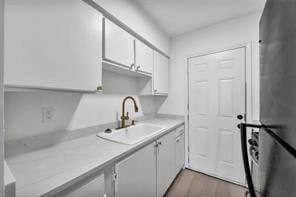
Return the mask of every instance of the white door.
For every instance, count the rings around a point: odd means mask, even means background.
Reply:
[[[115,197],[155,197],[156,195],[156,148],[155,143],[151,143],[153,144],[148,145],[142,149],[117,164],[116,163],[116,167],[117,179],[115,183]]]
[[[157,161],[157,197],[162,197],[165,193],[169,187],[171,183],[172,183],[175,176],[175,132],[172,132],[162,137],[158,140],[157,141],[158,148]]]
[[[120,27],[115,24],[109,20],[105,18],[104,21],[104,35],[103,33],[104,41],[104,47],[103,56],[104,60],[106,60],[120,65],[126,67],[130,68],[135,63],[134,60],[134,37]]]
[[[25,0],[10,0],[6,1],[5,14],[5,74],[5,85],[11,86],[39,88],[95,91],[101,84],[101,76],[102,68],[101,63],[102,55],[102,15],[96,10],[81,0],[75,0],[71,1],[65,0]]]
[[[237,119],[237,115],[244,115],[245,111],[245,47],[193,58],[189,59],[189,134],[190,156],[190,167],[199,171],[231,181],[238,183],[244,183],[244,175],[240,144],[240,133],[237,125],[242,121]]]
[[[137,70],[143,72],[147,73],[152,74],[153,70],[153,49],[152,49],[140,41],[138,40],[137,39],[135,44],[136,50],[135,49],[136,56],[136,66]]]
[[[169,62],[168,58],[155,51],[154,52],[154,61],[153,80],[153,84],[154,94],[168,94],[169,80]]]

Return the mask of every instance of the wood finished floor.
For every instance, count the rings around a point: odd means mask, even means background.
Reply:
[[[199,173],[186,169],[181,172],[178,176],[173,184],[167,193],[166,197],[244,197],[246,188],[218,179]]]

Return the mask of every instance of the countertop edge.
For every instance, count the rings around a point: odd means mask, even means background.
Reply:
[[[36,188],[39,183],[34,183],[30,185],[24,187],[18,190],[26,197],[29,196],[31,197],[33,193],[38,196],[50,196],[57,195],[72,186],[95,174],[96,174],[96,177],[102,174],[106,168],[110,165],[115,163],[127,157],[137,151],[161,137],[184,124],[184,120],[172,120],[177,122],[171,126],[166,128],[158,134],[147,139],[135,145],[119,154],[104,162],[96,164],[95,162],[88,165],[91,166],[85,166],[69,171],[60,174],[49,178],[42,181],[43,183],[47,181],[51,182],[51,179],[56,179],[56,177],[61,176],[65,177],[68,176],[69,181],[65,181],[58,186],[56,186],[43,193],[33,192],[31,188]],[[71,171],[74,175],[75,170],[78,175],[74,177],[70,175],[66,175]]]

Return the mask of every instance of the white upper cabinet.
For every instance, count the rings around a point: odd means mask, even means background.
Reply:
[[[134,51],[134,44],[135,40],[134,37],[120,27],[115,24],[109,20],[108,19],[104,19],[104,35],[103,33],[104,40],[104,44],[103,59],[109,61],[113,63],[119,64],[122,66],[130,68],[134,64],[135,60]]]
[[[101,86],[102,32],[102,18],[101,14],[84,2],[80,0],[25,0],[10,0],[6,2],[5,31],[5,85],[9,86],[20,87],[73,90],[84,91],[93,91]]]
[[[154,61],[153,80],[153,91],[155,95],[164,95],[168,94],[169,84],[169,59],[161,54],[155,51],[154,52]]]
[[[140,41],[138,40],[136,40],[135,44],[136,62],[135,66],[138,71],[150,74],[152,74],[153,70],[153,49],[152,49]]]

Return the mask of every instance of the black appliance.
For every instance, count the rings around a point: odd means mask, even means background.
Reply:
[[[244,123],[240,124],[243,156],[246,177],[251,197],[256,197],[253,182],[251,176],[248,156],[246,131],[247,127],[252,127],[259,128],[258,162],[260,174],[261,197],[296,197],[296,101],[296,0],[267,0],[260,22],[260,125]]]

